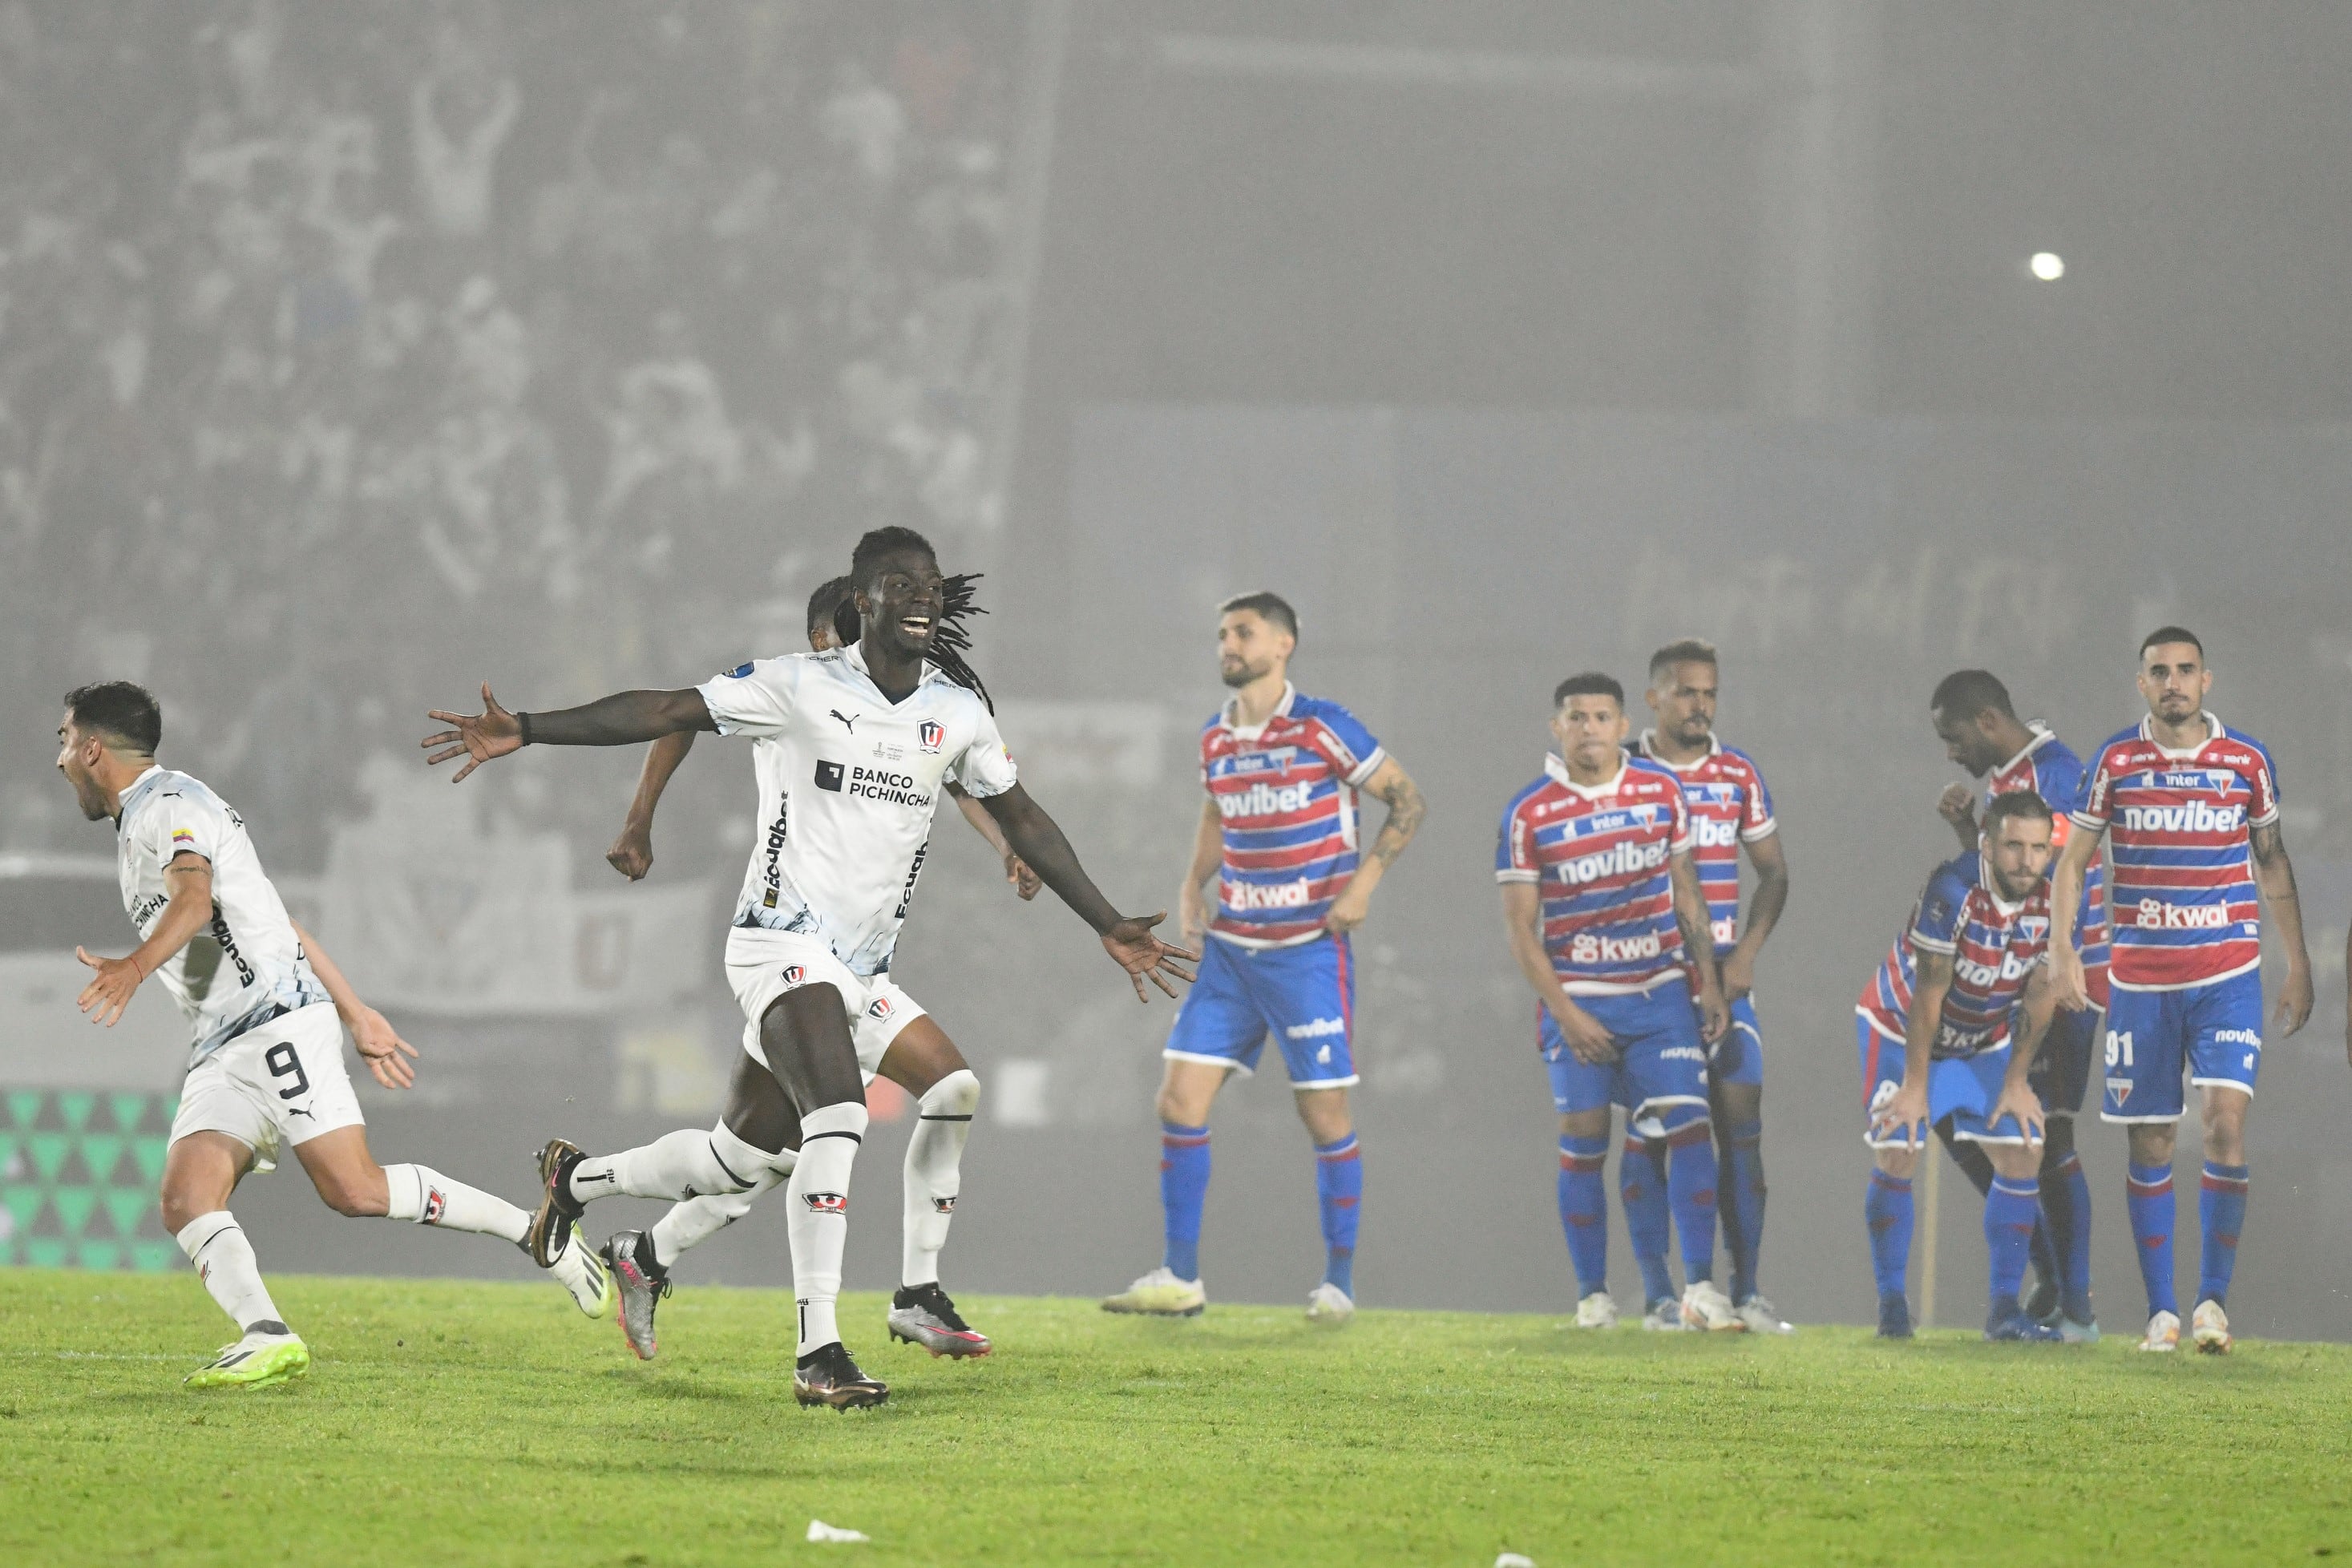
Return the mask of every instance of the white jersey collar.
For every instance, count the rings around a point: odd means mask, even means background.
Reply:
[[[845,662],[867,682],[887,703],[890,700],[875,681],[862,656],[862,639],[844,646],[841,650]],[[924,660],[915,690],[919,691],[935,679],[944,679],[944,673],[932,662]],[[909,699],[915,694],[909,691]]]
[[[1596,800],[1615,791],[1624,779],[1629,763],[1627,755],[1621,747],[1619,770],[1607,780],[1597,785],[1588,786],[1579,784],[1573,779],[1564,760],[1555,752],[1547,752],[1545,758],[1545,767],[1548,774],[1570,791],[1588,800]]]
[[[1286,679],[1281,699],[1264,723],[1245,728],[1238,722],[1238,695],[1228,699],[1221,710],[1221,721],[1226,729],[1244,738],[1250,738],[1259,734],[1276,720],[1289,716],[1297,695],[1294,685]]]
[[[119,832],[123,819],[127,816],[135,798],[142,795],[165,772],[158,764],[152,763],[121,793],[115,822]]]
[[[2139,728],[2140,735],[2167,757],[2186,759],[2193,756],[2209,745],[2223,737],[2226,730],[2221,721],[2208,710],[2200,710],[2200,717],[2206,721],[2209,732],[2206,741],[2187,749],[2168,748],[2155,741],[2152,731],[2153,714],[2143,717]]]
[[[1678,773],[1695,769],[1720,755],[1723,749],[1718,736],[1710,731],[1707,751],[1702,756],[1685,763],[1674,763],[1657,754],[1654,745],[1656,731],[1653,728],[1643,731],[1638,742],[1643,756]]]
[[[2054,732],[2045,721],[2034,720],[2026,722],[2032,736],[2027,744],[2000,765],[1997,772],[2006,772],[2029,757],[2043,745],[2055,739]]]

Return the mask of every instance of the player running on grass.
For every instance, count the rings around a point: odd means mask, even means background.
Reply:
[[[1276,1035],[1299,1114],[1315,1146],[1318,1205],[1327,1252],[1324,1277],[1308,1295],[1308,1320],[1336,1325],[1350,1319],[1362,1177],[1347,1090],[1359,1080],[1352,1059],[1353,966],[1349,934],[1367,916],[1374,888],[1416,832],[1426,807],[1413,781],[1344,707],[1298,694],[1286,676],[1298,631],[1294,609],[1273,593],[1252,593],[1222,605],[1218,637],[1221,679],[1235,694],[1202,731],[1202,776],[1207,793],[1179,903],[1187,940],[1207,937],[1200,980],[1185,999],[1168,1039],[1158,1109],[1162,1123],[1163,1264],[1100,1304],[1110,1312],[1197,1315],[1206,1304],[1197,1252],[1211,1165],[1209,1109],[1232,1074],[1252,1075],[1268,1033]],[[1372,847],[1359,858],[1358,792],[1367,790],[1387,803],[1387,817]],[[1213,920],[1200,890],[1212,873],[1220,880]]]
[[[2048,1120],[2040,1171],[2042,1220],[2033,1237],[2033,1259],[2041,1282],[2027,1305],[2028,1314],[2051,1324],[2071,1323],[2076,1339],[2096,1341],[2090,1274],[2091,1195],[2076,1147],[2074,1120],[2082,1106],[2108,990],[2108,946],[2103,868],[2091,860],[2074,926],[2074,944],[2085,972],[2090,1007],[2057,1010],[2036,1058],[2032,1082]],[[1931,721],[1951,761],[1984,781],[1985,801],[2013,791],[2035,792],[2054,813],[2053,843],[2062,853],[2071,832],[2070,814],[2080,795],[2084,769],[2078,757],[2042,721],[2020,721],[2005,686],[1987,670],[1956,670],[1938,684],[1931,699]],[[1974,795],[1965,784],[1954,783],[1938,798],[1938,811],[1958,834],[1964,854],[1976,849],[1979,835]],[[1956,1162],[1982,1194],[1989,1191],[1995,1171],[1979,1147],[1955,1139],[1941,1122],[1937,1130]]]
[[[679,1200],[670,1213],[649,1227],[615,1233],[602,1249],[619,1288],[621,1326],[640,1359],[656,1354],[656,1313],[677,1256],[745,1215],[758,1195],[788,1176],[801,1143],[798,1119],[782,1089],[756,1054],[756,1037],[747,1037],[746,1050],[736,1057],[727,1116],[707,1132],[689,1129],[610,1157],[587,1157],[559,1139],[542,1152],[546,1195],[534,1226],[545,1236],[577,1221],[586,1202],[615,1194]],[[939,1282],[939,1259],[960,1194],[960,1163],[980,1095],[980,1082],[944,1032],[902,991],[893,987],[886,1016],[862,1015],[858,1029],[862,1074],[888,1078],[916,1098],[919,1118],[905,1158],[902,1279],[887,1319],[892,1337],[956,1357],[986,1355],[992,1342],[966,1323]],[[664,736],[650,746],[626,825],[606,858],[634,880],[650,869],[652,819],[667,784],[693,743],[692,731]],[[843,647],[835,612],[845,609],[852,640],[859,630],[850,579],[845,575],[819,586],[808,603],[807,633],[813,652]],[[951,781],[945,785],[966,817],[1004,860],[1008,880],[1025,901],[1042,886],[978,801]],[[951,606],[940,615],[941,637],[958,625]],[[950,581],[950,601],[969,592],[961,581]],[[722,1143],[738,1154],[730,1163],[719,1152]]]
[[[1786,904],[1790,880],[1769,790],[1752,758],[1722,743],[1713,731],[1718,681],[1717,651],[1707,641],[1689,638],[1662,647],[1651,658],[1645,700],[1655,720],[1633,752],[1668,769],[1681,781],[1693,837],[1692,860],[1706,900],[1717,962],[1731,1024],[1709,1059],[1707,1076],[1721,1165],[1730,1173],[1717,1197],[1732,1274],[1731,1300],[1751,1331],[1791,1331],[1756,1286],[1767,1196],[1761,1158],[1762,1051],[1760,1027],[1751,995],[1756,959]],[[1621,1194],[1647,1301],[1643,1327],[1662,1330],[1684,1327],[1666,1263],[1670,1223],[1664,1137],[1637,1138],[1630,1127],[1621,1164]],[[1739,908],[1739,863],[1743,846],[1759,879],[1743,930]]]
[[[484,689],[485,713],[431,715],[456,727],[426,739],[432,763],[467,756],[456,778],[528,744],[618,745],[703,729],[753,737],[764,832],[755,847],[727,945],[728,973],[761,1058],[798,1116],[803,1142],[789,1177],[788,1225],[799,1310],[795,1396],[803,1404],[843,1407],[880,1403],[887,1387],[862,1373],[842,1343],[835,1321],[851,1169],[866,1121],[860,1057],[877,1058],[888,1042],[876,1029],[907,1005],[887,971],[919,870],[939,791],[950,774],[986,805],[1013,849],[1097,934],[1143,1000],[1147,978],[1171,996],[1191,955],[1152,935],[1160,916],[1124,918],[1095,889],[1060,830],[1019,784],[978,679],[942,634],[950,588],[927,540],[894,527],[866,534],[852,557],[862,637],[846,649],[752,661],[685,690],[622,692],[574,709],[545,713],[508,712]],[[697,1134],[716,1167],[714,1188],[746,1186],[780,1150]],[[554,1206],[541,1237],[571,1228]]]
[[[2039,1200],[2042,1109],[2028,1080],[2036,1050],[2057,1001],[2046,958],[2052,940],[2047,871],[2053,851],[2053,812],[2037,794],[2020,790],[1997,796],[1987,807],[1979,848],[1938,866],[1889,952],[1857,1002],[1857,1041],[1874,1167],[1864,1206],[1879,1298],[1879,1336],[1908,1339],[1914,1331],[1905,1291],[1914,1217],[1912,1181],[1929,1125],[1951,1121],[1955,1140],[1981,1147],[1995,1170],[1983,1207],[1990,1271],[1986,1340],[2038,1342],[2096,1337],[2047,1327],[2024,1312],[2019,1301]]]
[[[293,923],[261,866],[241,818],[200,782],[154,763],[163,721],[152,696],[129,682],[82,686],[66,697],[58,763],[87,818],[115,823],[121,892],[142,942],[125,958],[76,954],[96,973],[78,1000],[94,1022],[112,1026],[146,977],[156,976],[190,1023],[194,1039],[160,1185],[163,1220],[241,1337],[186,1380],[192,1387],[264,1386],[306,1373],[310,1353],[272,1302],[249,1242],[227,1207],[231,1194],[247,1172],[272,1170],[282,1148],[290,1146],[325,1203],[345,1215],[386,1217],[499,1237],[521,1247],[530,1217],[522,1209],[417,1164],[378,1165],[368,1150],[362,1112],[344,1070],[339,1017],[377,1081],[390,1089],[412,1085],[414,1050],[378,1012],[362,1003],[321,948]],[[607,1274],[583,1244],[555,1251],[547,1265],[583,1311],[595,1316],[610,1305]]]
[[[1545,774],[1515,796],[1503,816],[1496,864],[1509,944],[1520,969],[1540,999],[1538,1035],[1559,1119],[1559,1210],[1579,1286],[1578,1327],[1613,1327],[1618,1310],[1606,1288],[1607,1209],[1604,1171],[1612,1101],[1629,1106],[1628,1121],[1654,1118],[1667,1146],[1667,1195],[1685,1270],[1681,1310],[1688,1327],[1742,1332],[1748,1326],[1712,1279],[1718,1171],[1706,1079],[1707,1047],[1722,1040],[1730,1024],[1719,982],[1706,899],[1692,860],[1692,830],[1682,782],[1669,770],[1623,751],[1628,725],[1621,685],[1606,674],[1574,675],[1556,688],[1551,730],[1559,750],[1545,756]]]
[[[2102,834],[2109,837],[2109,907],[2113,935],[2102,1119],[2128,1127],[2127,1207],[2151,1313],[2141,1349],[2174,1351],[2180,1331],[2173,1274],[2174,1200],[2170,1177],[2177,1124],[2184,1110],[2183,1072],[2202,1092],[2201,1268],[2191,1331],[2199,1350],[2219,1354],[2231,1344],[2225,1306],[2249,1193],[2243,1129],[2262,1058],[2261,912],[2266,902],[2289,963],[2274,1017],[2288,1037],[2307,1022],[2315,999],[2294,874],[2280,828],[2278,782],[2268,750],[2203,710],[2212,679],[2197,637],[2180,626],[2162,626],[2142,642],[2137,684],[2149,715],[2106,742],[2093,759],[2068,842],[2053,875],[2059,1000],[2077,1009],[2090,1004],[2088,976],[2071,943],[2076,902]]]

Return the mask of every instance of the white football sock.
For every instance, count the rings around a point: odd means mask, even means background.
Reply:
[[[200,1215],[176,1234],[175,1239],[197,1269],[206,1290],[243,1332],[254,1323],[282,1321],[260,1276],[256,1257],[245,1234],[227,1210]]]
[[[417,1164],[391,1164],[383,1167],[388,1187],[388,1218],[497,1237],[520,1246],[529,1230],[530,1215],[500,1198],[453,1180],[430,1168]]]
[[[739,1138],[721,1122],[710,1131],[683,1130],[667,1134],[652,1143],[608,1156],[584,1158],[576,1163],[569,1177],[571,1195],[581,1204],[616,1194],[678,1201],[702,1194],[739,1192],[754,1180],[767,1155]]]
[[[761,1194],[787,1179],[796,1161],[796,1153],[789,1151],[767,1158],[753,1185],[746,1190],[698,1196],[675,1205],[650,1230],[656,1263],[665,1270],[682,1254],[743,1216]]]
[[[902,1237],[902,1286],[914,1287],[939,1281],[939,1256],[945,1244],[960,1189],[960,1164],[980,1096],[980,1082],[967,1068],[949,1074],[923,1094],[919,1102],[919,1120],[906,1152],[904,1165],[904,1213]]]
[[[788,1228],[800,1321],[798,1353],[803,1355],[840,1339],[835,1316],[845,1243],[847,1198],[854,1163],[868,1119],[863,1102],[848,1101],[819,1108],[803,1117],[803,1142],[798,1162],[789,1183]]]

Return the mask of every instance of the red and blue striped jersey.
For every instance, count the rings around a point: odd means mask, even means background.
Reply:
[[[1675,774],[1646,760],[1626,755],[1614,779],[1590,788],[1576,784],[1557,754],[1545,758],[1545,774],[1514,796],[1502,819],[1496,873],[1499,883],[1529,882],[1538,885],[1543,942],[1564,988],[1574,995],[1638,993],[1685,973],[1683,941],[1674,915],[1669,857],[1689,852],[1691,833],[1682,784]]]
[[[1934,1059],[1970,1057],[2010,1044],[2013,1016],[2032,973],[2046,958],[2051,924],[2046,880],[2026,899],[2011,905],[2000,898],[1973,850],[1937,867],[1900,935],[1858,1000],[1856,1012],[1883,1036],[1903,1042],[1916,980],[1916,952],[1949,954],[1955,967],[1930,1054]]]
[[[2071,814],[2079,803],[2085,772],[2080,760],[2042,721],[2028,723],[2034,738],[2023,750],[1996,769],[1987,778],[1985,795],[1988,805],[1999,795],[2029,791],[2038,794],[2053,814],[2053,847],[2062,851],[2072,828]],[[2074,942],[2084,966],[2087,993],[2095,1005],[2104,1009],[2109,1001],[2109,945],[2103,860],[2095,856],[2086,869],[2081,907],[2076,917]]]
[[[1740,845],[1769,837],[1778,830],[1769,794],[1758,767],[1747,754],[1711,737],[1709,753],[1685,764],[1676,764],[1654,754],[1653,731],[1645,731],[1634,746],[1635,754],[1673,773],[1681,783],[1691,828],[1693,863],[1707,902],[1713,941],[1718,956],[1727,953],[1739,939]]]
[[[2133,990],[2170,990],[2200,985],[2259,968],[2260,910],[2250,851],[2250,830],[2278,820],[2279,793],[2273,762],[2263,745],[2207,714],[2209,739],[2185,752],[2162,748],[2151,738],[2149,720],[2107,741],[2094,762],[2074,818],[2082,827],[2108,833],[2109,908],[2113,924],[2112,985]]]
[[[1202,779],[1222,818],[1223,846],[1217,910],[1210,930],[1225,940],[1247,947],[1286,947],[1320,938],[1331,902],[1352,877],[1359,864],[1357,794],[1386,758],[1380,744],[1350,712],[1335,703],[1300,696],[1286,683],[1283,699],[1263,728],[1238,728],[1232,704],[1207,723],[1201,737]]]

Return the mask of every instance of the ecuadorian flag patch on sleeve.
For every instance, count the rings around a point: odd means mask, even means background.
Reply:
[[[194,837],[192,830],[184,827],[174,829],[172,837],[175,845],[184,843],[193,844]]]

